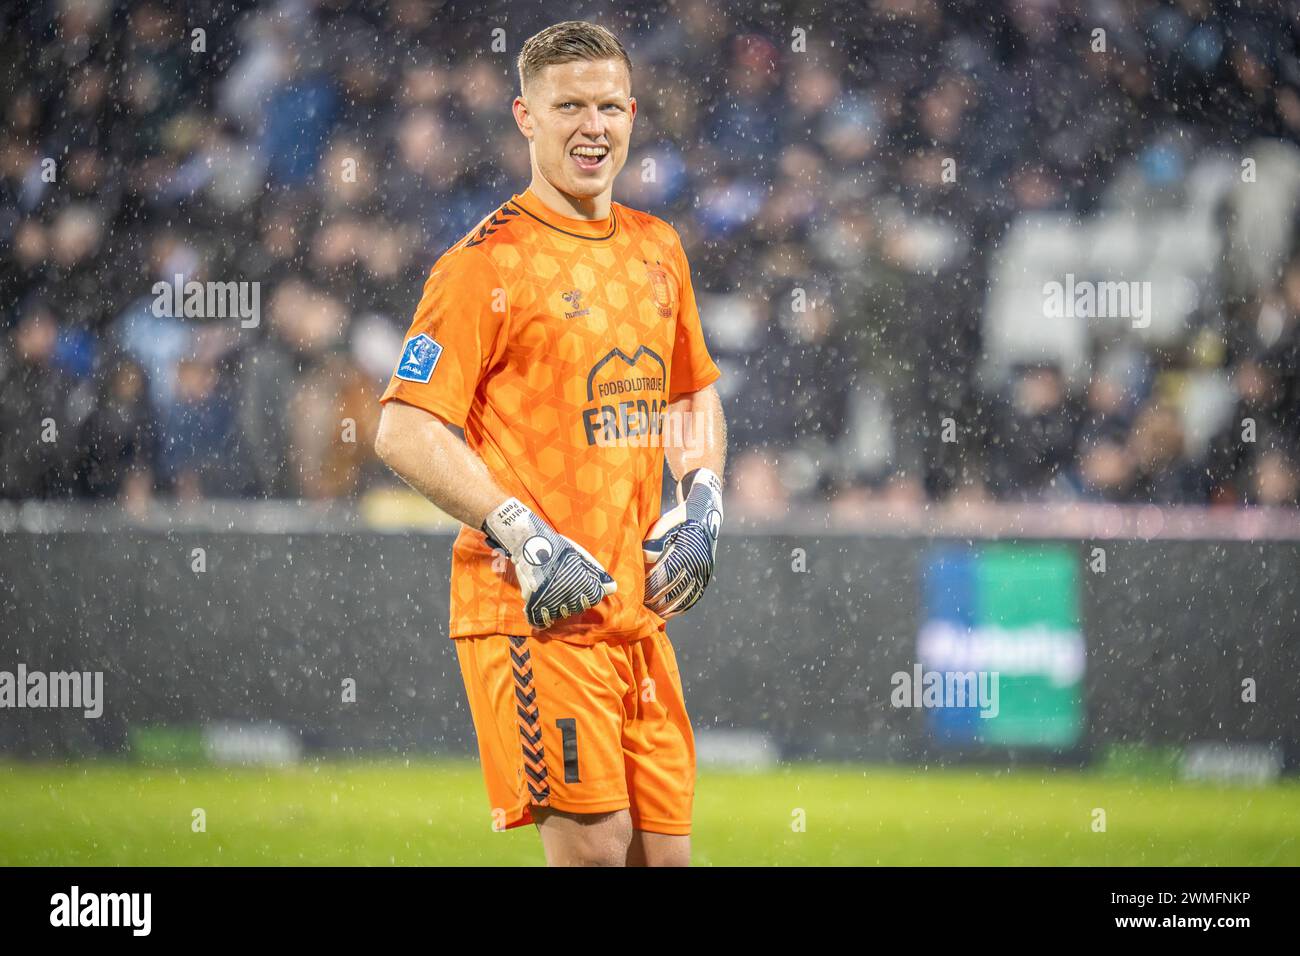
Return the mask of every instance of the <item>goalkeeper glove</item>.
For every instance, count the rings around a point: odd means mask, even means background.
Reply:
[[[534,629],[544,629],[564,618],[586,611],[617,589],[616,582],[592,555],[575,542],[559,534],[516,498],[510,498],[487,516],[482,527],[490,546],[504,551],[514,565],[525,604],[525,615]]]
[[[708,468],[697,468],[687,473],[678,484],[678,505],[660,518],[652,528],[643,546],[647,569],[644,604],[663,618],[668,619],[689,609],[699,600],[712,577],[719,533],[723,515],[720,478]]]

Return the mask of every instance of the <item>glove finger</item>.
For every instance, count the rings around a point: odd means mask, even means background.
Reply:
[[[687,513],[684,503],[677,506],[660,516],[648,532],[643,542],[643,551],[647,563],[653,564],[661,558],[670,545],[674,535],[686,519]]]
[[[569,541],[576,552],[582,556],[599,579],[601,584],[609,583],[613,581],[612,577],[600,563],[585,549],[580,545],[575,542]]]
[[[602,600],[617,587],[616,582],[606,574],[603,579],[597,576],[592,568],[584,563],[577,563],[577,570],[586,574],[585,578],[573,581],[570,588],[555,599],[561,603],[552,609],[553,619],[557,621],[583,613]]]
[[[697,576],[707,581],[712,571],[715,544],[709,537],[707,532],[702,525],[693,523],[684,527],[683,532],[676,543],[681,555],[681,561]]]
[[[549,609],[541,606],[537,606],[529,609],[527,613],[528,620],[533,627],[540,630],[549,627],[552,621]]]
[[[659,567],[647,580],[644,602],[653,609],[665,603],[669,593],[680,586],[686,578],[688,573],[684,568],[672,566]]]
[[[680,609],[682,602],[696,592],[702,590],[699,581],[688,574],[679,584],[664,595],[660,602],[669,611]]]
[[[669,533],[659,537],[646,539],[643,543],[643,553],[648,564],[656,563],[663,558],[678,528],[674,527]]]
[[[650,607],[662,616],[683,610],[690,605],[685,603],[689,598],[690,604],[699,599],[697,595],[693,600],[690,596],[697,592],[702,593],[702,589],[697,581],[693,580],[688,574],[673,582],[669,588],[657,595]]]
[[[666,620],[676,616],[688,610],[698,602],[703,594],[704,589],[695,582],[691,582],[691,586],[686,589],[676,600],[670,602],[662,612],[657,612]]]
[[[671,581],[679,580],[682,573],[689,573],[690,569],[680,548],[670,547],[662,559],[647,570],[647,590],[653,593],[658,593]]]

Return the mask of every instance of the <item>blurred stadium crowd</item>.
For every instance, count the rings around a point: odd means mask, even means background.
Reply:
[[[1300,262],[1293,227],[1274,231],[1268,250],[1226,248],[1181,333],[1158,343],[1112,334],[1088,339],[1089,374],[1078,380],[1050,360],[1013,363],[1003,375],[985,375],[984,313],[992,261],[1008,228],[1022,216],[1176,202],[1201,156],[1237,156],[1248,141],[1294,144],[1300,135],[1300,20],[1296,5],[1205,0],[788,2],[759,14],[714,0],[688,0],[617,16],[579,2],[569,13],[611,26],[631,50],[640,105],[631,156],[614,198],[669,219],[685,239],[708,336],[721,366],[732,440],[731,499],[742,512],[822,500],[847,511],[867,500],[1080,500],[1237,504],[1300,504]],[[340,497],[394,483],[371,453],[378,404],[427,271],[439,253],[528,181],[527,153],[507,111],[514,90],[513,51],[548,19],[531,11],[425,0],[249,3],[52,0],[5,6],[0,61],[0,276],[5,346],[0,352],[0,497]],[[260,324],[155,316],[152,286],[173,278],[260,283]],[[1185,384],[1206,374],[1225,384],[1229,398],[1205,441],[1188,441]],[[1260,174],[1254,203],[1294,223],[1294,187]],[[807,31],[807,52],[792,50],[797,26]],[[506,52],[491,51],[495,27],[503,28]],[[53,419],[58,440],[40,441]]]

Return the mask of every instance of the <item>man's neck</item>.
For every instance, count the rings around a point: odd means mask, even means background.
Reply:
[[[608,190],[596,197],[588,198],[573,197],[558,190],[538,172],[534,171],[530,189],[547,208],[564,217],[588,220],[604,220],[610,215],[611,197],[612,190]]]

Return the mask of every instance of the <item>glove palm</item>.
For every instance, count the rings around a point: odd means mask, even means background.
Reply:
[[[647,568],[644,604],[667,620],[686,611],[699,601],[712,578],[718,538],[723,515],[720,479],[711,470],[700,468],[687,473],[678,485],[678,506],[663,515],[652,528],[643,545]]]

